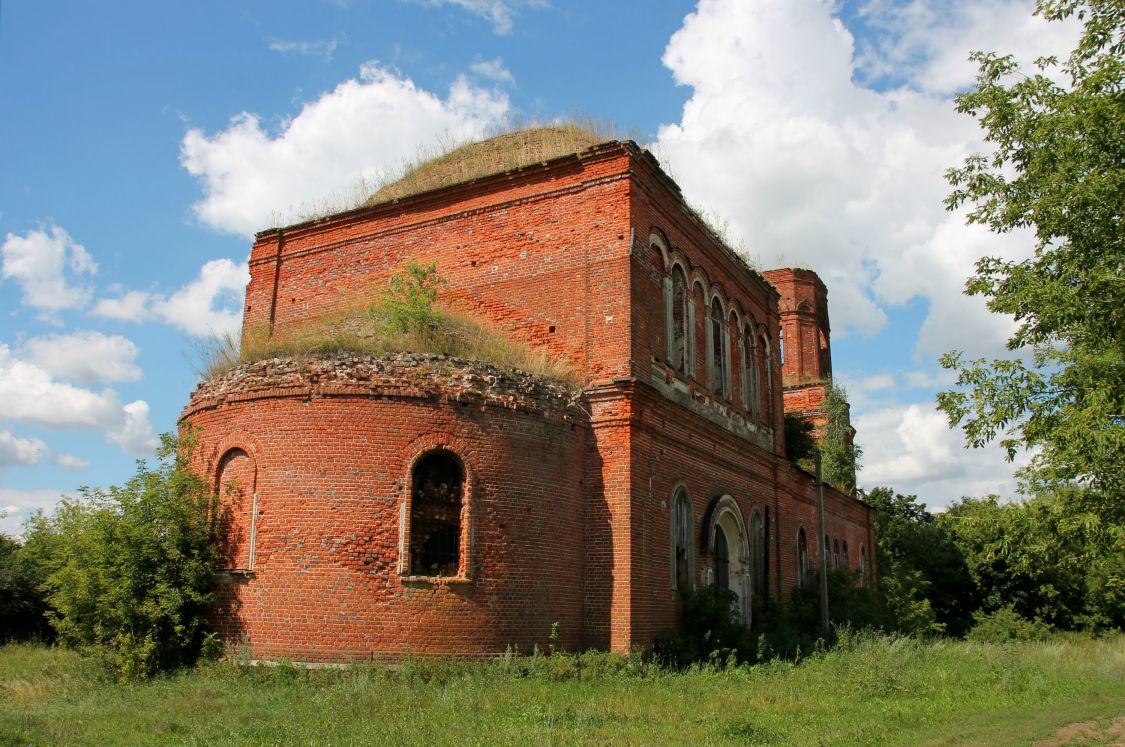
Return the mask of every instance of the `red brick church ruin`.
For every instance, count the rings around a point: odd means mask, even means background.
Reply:
[[[751,626],[766,600],[788,594],[820,561],[813,478],[784,458],[783,412],[814,413],[831,365],[826,289],[813,271],[789,269],[756,273],[697,217],[652,155],[632,143],[610,140],[505,170],[399,196],[382,191],[358,210],[258,234],[252,247],[243,331],[276,336],[354,306],[409,261],[436,264],[447,297],[516,337],[575,365],[581,391],[526,374],[434,355],[332,356],[307,360],[272,359],[244,365],[200,385],[183,413],[183,423],[199,429],[196,458],[225,499],[231,520],[220,626],[227,638],[247,641],[254,656],[330,662],[419,653],[486,655],[540,648],[632,650],[676,625],[679,591],[716,584],[736,592],[741,619]],[[866,570],[873,547],[872,511],[864,503],[825,486],[829,563]]]

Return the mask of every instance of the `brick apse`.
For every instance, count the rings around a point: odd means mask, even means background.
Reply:
[[[820,562],[813,478],[784,458],[783,411],[788,406],[814,418],[830,363],[827,291],[813,271],[785,269],[758,274],[721,242],[685,205],[679,189],[649,153],[631,142],[611,141],[512,170],[260,234],[252,247],[243,334],[278,335],[370,300],[373,290],[409,261],[434,264],[446,281],[442,298],[573,364],[582,383],[573,387],[468,361],[415,353],[376,358],[343,355],[302,362],[279,358],[245,365],[198,387],[181,421],[200,430],[195,459],[226,502],[228,521],[220,629],[227,638],[247,642],[254,656],[326,662],[418,654],[491,655],[548,646],[629,651],[676,624],[679,589],[718,584],[737,593],[742,620],[752,625],[765,600],[786,594]],[[825,486],[828,562],[866,571],[873,561],[872,511],[864,503]]]

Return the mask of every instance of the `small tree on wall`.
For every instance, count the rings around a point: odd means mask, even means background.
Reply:
[[[853,443],[853,433],[850,422],[850,411],[844,388],[828,380],[826,387],[826,395],[822,405],[825,423],[820,429],[818,444],[822,457],[822,475],[825,482],[848,494],[854,493],[856,486],[856,474],[862,454],[862,449]]]

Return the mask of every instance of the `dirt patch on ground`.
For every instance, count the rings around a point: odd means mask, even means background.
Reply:
[[[1053,737],[1035,742],[1035,747],[1062,747],[1066,745],[1109,745],[1125,747],[1125,716],[1115,718],[1110,724],[1103,725],[1096,721],[1089,721],[1070,724],[1059,729]]]

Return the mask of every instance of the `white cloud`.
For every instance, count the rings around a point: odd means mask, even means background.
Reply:
[[[459,7],[484,19],[492,24],[494,32],[499,35],[505,35],[510,33],[513,27],[514,17],[521,7],[541,8],[547,5],[546,0],[414,0],[419,4],[434,6],[449,5]]]
[[[118,320],[139,322],[150,318],[151,314],[148,305],[152,298],[152,294],[144,291],[129,291],[116,298],[104,298],[97,300],[91,312],[97,316]]]
[[[88,384],[100,381],[134,381],[141,379],[142,373],[135,363],[139,350],[135,344],[126,338],[118,335],[106,335],[97,331],[82,331],[70,334],[55,334],[29,339],[22,345],[21,357],[55,377],[80,381]]]
[[[358,79],[350,79],[306,106],[272,138],[262,127],[257,115],[244,112],[233,119],[229,128],[211,136],[198,129],[189,129],[181,144],[181,165],[199,180],[205,196],[192,207],[200,221],[222,230],[249,236],[301,207],[341,203],[360,180],[374,180],[392,173],[401,165],[404,157],[433,144],[440,137],[455,140],[478,136],[509,113],[508,96],[473,86],[463,75],[457,78],[445,99],[416,87],[413,82],[373,62],[362,66]]]
[[[0,430],[0,468],[12,466],[28,466],[37,464],[42,456],[48,452],[47,446],[42,440],[35,438],[21,438],[7,430]]]
[[[52,462],[65,469],[82,469],[89,466],[89,461],[73,455],[67,454],[55,454],[52,458]]]
[[[6,534],[10,536],[17,536],[24,522],[38,509],[48,513],[55,507],[64,496],[65,491],[53,489],[37,489],[25,490],[0,488],[0,533]]]
[[[150,454],[157,444],[148,419],[149,407],[142,400],[122,406],[116,392],[110,389],[97,392],[55,380],[49,372],[31,362],[15,357],[6,344],[0,342],[0,418],[61,429],[84,428],[102,430],[108,438],[128,453],[136,455]],[[62,466],[78,466],[82,460],[68,455],[58,455],[55,460]]]
[[[116,298],[100,299],[93,307],[93,314],[109,318],[138,322],[157,319],[195,336],[233,334],[240,330],[245,289],[249,279],[248,262],[236,263],[228,258],[207,261],[201,268],[199,275],[169,296],[143,291],[129,291]]]
[[[946,418],[930,403],[916,403],[879,409],[855,418],[853,423],[858,433],[857,438],[864,450],[858,481],[861,487],[889,486],[904,494],[915,494],[929,505],[945,506],[964,496],[982,496],[992,493],[1010,496],[1016,493],[1016,483],[1012,475],[1013,469],[1027,463],[1028,455],[1020,454],[1014,464],[1006,461],[1002,450],[994,447],[968,450],[962,448],[962,433],[949,428]]]
[[[986,149],[974,120],[958,114],[944,92],[973,76],[952,63],[975,47],[1065,49],[1067,34],[1045,33],[1043,22],[1014,23],[1013,19],[1031,16],[1031,0],[953,4],[953,12],[934,13],[924,0],[894,7],[928,15],[923,28],[942,31],[934,36],[865,48],[861,69],[851,32],[831,14],[838,5],[826,0],[703,0],[670,40],[663,58],[677,82],[693,88],[679,122],[661,126],[655,147],[691,201],[724,216],[752,254],[815,268],[828,283],[834,331],[840,337],[850,332],[875,333],[886,324],[888,309],[921,297],[931,308],[916,344],[916,355],[931,358],[952,347],[977,353],[1001,351],[1011,323],[988,313],[981,299],[964,297],[963,285],[981,254],[1024,257],[1032,245],[1028,234],[996,237],[977,227],[965,227],[963,214],[947,214],[942,203],[949,190],[942,173],[969,153]],[[901,87],[878,91],[862,86],[860,73],[888,59],[905,78]],[[887,20],[887,24],[907,29],[906,21]]]
[[[151,311],[167,323],[176,326],[193,335],[200,336],[229,333],[234,334],[240,329],[242,317],[242,304],[246,286],[250,278],[247,262],[237,264],[229,259],[218,259],[206,262],[201,269],[199,276],[167,298],[155,298],[151,304]]]
[[[144,400],[138,400],[125,405],[122,409],[124,416],[118,425],[106,433],[108,440],[119,445],[125,453],[137,456],[152,456],[159,444],[159,439],[149,420],[150,407]]]
[[[513,74],[505,67],[501,58],[498,57],[491,60],[484,60],[476,62],[471,65],[471,70],[479,76],[501,83],[510,83],[514,82]]]
[[[302,41],[287,41],[274,39],[269,42],[269,49],[284,55],[295,54],[302,56],[322,58],[326,62],[330,61],[340,41],[336,37],[328,40]]]
[[[62,310],[83,308],[89,300],[91,292],[87,287],[71,284],[72,277],[96,273],[97,266],[85,248],[74,241],[65,229],[53,224],[48,230],[33,230],[22,236],[8,232],[0,250],[3,260],[1,271],[3,279],[14,279],[23,287],[23,304],[45,311],[49,315]]]

